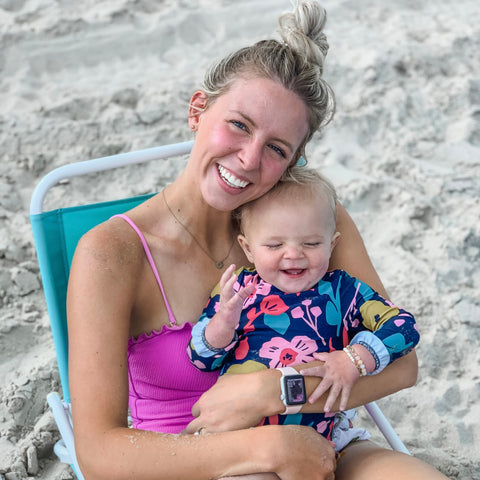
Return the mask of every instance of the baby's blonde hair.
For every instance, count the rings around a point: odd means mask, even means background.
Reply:
[[[265,194],[260,198],[247,203],[239,207],[234,213],[234,217],[238,224],[240,231],[243,232],[242,225],[248,217],[253,209],[257,201],[266,198],[272,198],[288,195],[295,199],[295,191],[302,194],[309,193],[313,196],[315,194],[321,194],[327,203],[331,214],[332,231],[335,231],[336,223],[336,208],[338,199],[335,187],[329,180],[314,169],[304,167],[294,166],[286,171],[277,183]]]

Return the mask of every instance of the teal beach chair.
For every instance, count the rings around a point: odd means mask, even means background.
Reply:
[[[186,142],[169,145],[65,165],[50,172],[40,180],[33,193],[30,206],[30,217],[54,343],[63,395],[63,399],[55,392],[48,394],[47,399],[62,438],[55,446],[55,452],[61,461],[71,464],[78,478],[83,479],[76,459],[70,409],[70,397],[68,373],[68,337],[66,311],[66,295],[70,266],[77,243],[84,233],[114,215],[131,209],[152,196],[154,193],[123,199],[44,211],[44,199],[50,189],[64,180],[79,176],[118,168],[124,166],[188,154],[194,142]],[[373,401],[365,407],[393,449],[406,453],[409,452],[377,405]]]

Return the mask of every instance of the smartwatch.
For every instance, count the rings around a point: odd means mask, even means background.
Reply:
[[[282,376],[280,380],[281,390],[281,399],[287,409],[281,414],[294,414],[299,413],[302,407],[306,403],[307,398],[304,379],[303,375],[299,374],[293,367],[284,367],[276,369],[281,372]]]

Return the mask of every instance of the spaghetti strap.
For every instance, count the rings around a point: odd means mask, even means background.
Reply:
[[[119,214],[111,217],[112,218],[119,217],[125,220],[133,229],[137,234],[141,241],[148,260],[158,284],[161,291],[168,314],[170,323],[172,326],[176,325],[176,322],[174,314],[168,302],[161,280],[156,266],[150,250],[148,245],[144,236],[140,230],[136,225],[127,215],[123,214]]]

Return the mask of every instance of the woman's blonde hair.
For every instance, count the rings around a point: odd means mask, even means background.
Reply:
[[[304,148],[315,132],[331,121],[335,111],[335,97],[330,85],[322,78],[324,62],[329,46],[323,30],[326,20],[326,12],[316,0],[299,0],[293,12],[282,14],[279,19],[281,40],[271,39],[261,41],[232,53],[210,67],[206,73],[202,87],[207,96],[207,105],[223,94],[227,92],[231,84],[240,76],[256,76],[278,81],[287,89],[297,94],[304,102],[308,111],[308,132],[294,158],[294,164],[301,155],[305,155]]]

